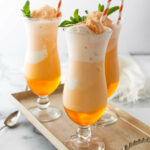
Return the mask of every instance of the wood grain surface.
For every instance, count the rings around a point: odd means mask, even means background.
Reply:
[[[35,107],[36,107],[36,102],[37,96],[32,93],[31,91],[16,93],[11,95],[11,99],[14,104],[19,111],[41,132],[58,150],[68,150],[68,149],[63,143],[64,140],[71,136],[75,134],[78,126],[69,119],[64,111],[62,101],[62,97],[63,85],[60,85],[56,91],[50,96],[51,104],[52,108],[54,106],[58,108],[62,111],[62,116],[58,119],[54,121],[47,123],[43,123],[39,122],[30,112],[29,109]],[[127,113],[109,103],[108,105],[111,110],[116,113],[119,119],[118,120],[115,124],[104,127],[97,127],[93,126],[92,128],[92,132],[94,136],[98,136],[99,137],[104,141],[106,146],[106,150],[121,150],[122,147],[126,144],[135,140],[142,138],[150,137],[150,127],[149,127],[140,121],[136,119]],[[150,144],[143,144],[142,147],[136,148],[132,150],[150,150]]]

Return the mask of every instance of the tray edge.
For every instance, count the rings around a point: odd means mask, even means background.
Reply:
[[[19,100],[15,99],[16,98],[12,95],[14,94],[11,94],[10,99],[10,100],[18,110],[19,112],[20,110],[21,114],[25,116],[30,123],[42,133],[44,137],[46,137],[51,144],[56,148],[59,150],[69,150],[65,145],[52,134],[49,130],[42,126],[38,120],[24,107],[20,102],[19,104]],[[47,134],[48,132],[49,134],[49,135]],[[35,125],[36,124],[38,125]]]

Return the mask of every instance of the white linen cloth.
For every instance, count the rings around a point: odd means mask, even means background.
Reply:
[[[123,55],[125,56],[119,56],[119,60],[120,76],[120,80],[119,85],[117,90],[111,98],[112,100],[129,103],[130,102],[136,102],[137,100],[144,99],[150,97],[150,87],[148,83],[149,82],[150,84],[150,79],[146,78],[146,77],[136,62],[128,55]]]

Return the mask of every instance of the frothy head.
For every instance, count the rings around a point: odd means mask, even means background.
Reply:
[[[79,24],[81,25],[76,25],[71,27],[66,30],[66,35],[68,48],[69,54],[69,58],[71,58],[71,60],[86,62],[90,62],[90,63],[102,61],[105,59],[105,53],[108,42],[111,35],[111,29],[104,27],[104,32],[100,34],[95,34],[92,30],[88,28],[86,24]]]
[[[92,19],[87,19],[86,22],[86,26],[90,29],[95,33],[97,34],[101,34],[101,33],[105,32],[105,29],[103,25],[100,21]]]
[[[96,11],[92,11],[94,12],[89,13],[87,16],[88,19],[92,19],[95,20],[100,21],[100,20],[102,16],[102,12]],[[107,17],[106,17],[103,23],[103,25],[109,27],[109,28],[113,28],[113,25],[112,20],[111,20]]]
[[[81,23],[77,24],[68,28],[66,28],[66,31],[72,33],[86,34],[93,34],[93,32],[87,27],[86,27],[85,23]]]
[[[70,28],[74,30],[74,31],[81,32],[91,33],[91,31],[96,34],[100,34],[106,31],[105,30],[105,29],[103,24],[98,20],[90,18],[87,18],[86,21],[78,23],[73,26],[73,28]]]
[[[36,10],[33,10],[32,15],[31,13],[31,18],[40,19],[49,19],[56,18],[57,14],[57,13],[56,9],[50,6],[47,5],[43,6],[43,7]]]

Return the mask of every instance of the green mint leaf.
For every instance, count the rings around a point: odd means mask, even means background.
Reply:
[[[88,14],[89,13],[88,10],[85,10],[85,13]]]
[[[101,12],[102,12],[101,9],[102,5],[100,3],[98,6],[98,11]]]
[[[104,10],[104,5],[99,4],[98,6],[98,10],[99,12],[103,12]]]
[[[70,19],[74,24],[78,23],[78,21],[74,18],[71,16]]]
[[[63,27],[70,27],[74,25],[71,24],[70,25],[66,25]]]
[[[108,10],[107,15],[108,16],[115,12],[115,11],[119,10],[119,6],[115,6],[113,7],[112,7]]]
[[[83,17],[79,16],[79,22],[82,22],[86,20],[88,18],[85,16],[81,16]]]
[[[28,17],[29,18],[31,14],[30,7],[30,2],[31,1],[27,0],[24,6],[23,5],[23,9],[21,10],[23,13],[24,17]]]
[[[80,15],[79,18],[78,22],[82,22],[82,17]]]
[[[81,22],[85,21],[87,18],[86,16],[83,16],[81,17],[82,21]]]
[[[66,20],[62,22],[59,26],[60,27],[69,27],[80,22],[82,22],[86,20],[88,18],[85,16],[81,16],[79,15],[79,11],[77,8],[74,12],[74,17],[72,17],[71,15],[70,20]],[[87,10],[87,12],[88,12],[88,11]]]
[[[73,23],[75,20],[71,15],[70,19]]]
[[[72,21],[71,21],[66,20],[62,22],[59,26],[60,27],[67,27],[69,25],[70,26],[74,24]]]
[[[101,12],[105,11],[104,10],[104,5],[102,5],[101,8]]]
[[[74,12],[74,19],[75,17],[76,21],[79,21],[79,16],[78,12],[79,14],[79,9],[76,9]]]

